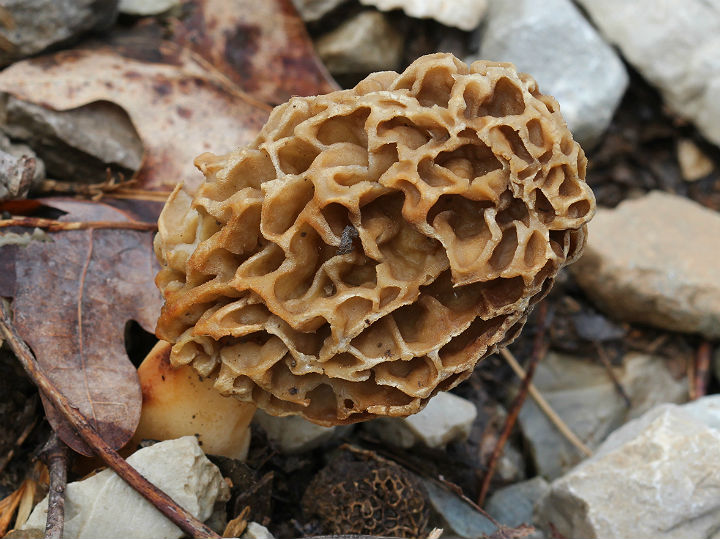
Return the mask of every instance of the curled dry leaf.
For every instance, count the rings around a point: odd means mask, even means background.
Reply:
[[[304,24],[290,0],[233,0],[193,0],[185,3],[191,8],[187,17],[176,21],[173,30],[173,41],[186,45],[218,68],[243,90],[258,100],[275,105],[285,102],[294,95],[306,96],[331,92],[339,88],[315,53]]]
[[[203,177],[194,170],[192,160],[198,154],[217,145],[229,149],[246,144],[252,140],[267,116],[267,110],[243,94],[189,50],[159,39],[152,33],[117,38],[110,43],[69,50],[16,63],[0,73],[0,90],[12,94],[18,98],[58,110],[68,110],[99,101],[111,101],[125,109],[143,141],[145,154],[137,179],[147,188],[168,190],[178,182],[199,183]]]
[[[130,439],[138,423],[141,404],[141,393],[136,371],[126,355],[123,339],[125,323],[132,318],[149,331],[153,330],[160,306],[160,300],[153,283],[155,271],[150,256],[152,233],[131,230],[93,229],[53,233],[53,243],[34,243],[15,251],[15,298],[13,304],[16,328],[33,350],[41,367],[63,393],[88,419],[109,445],[119,449]],[[105,204],[55,200],[52,205],[68,213],[61,220],[74,221],[128,221],[128,215]],[[46,412],[53,427],[67,444],[81,453],[91,454],[90,450],[73,432],[48,403],[44,401]],[[7,254],[0,248],[0,260]]]

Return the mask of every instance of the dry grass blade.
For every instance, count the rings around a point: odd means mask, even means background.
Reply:
[[[27,520],[32,510],[36,492],[38,489],[38,483],[33,479],[29,479],[24,483],[25,487],[17,509],[17,514],[15,522],[15,527],[16,529],[23,525]]]
[[[250,506],[245,506],[245,508],[241,511],[239,515],[228,522],[223,533],[223,537],[241,537],[248,524],[248,517],[250,513]]]
[[[25,482],[18,489],[0,501],[0,536],[4,536],[8,529],[15,513],[21,501],[25,486]]]
[[[562,435],[582,453],[589,457],[593,454],[592,450],[580,440],[577,436],[554,410],[533,384],[530,384],[528,392],[541,410],[545,413],[548,418],[555,426]],[[522,379],[526,376],[525,371],[519,364],[511,352],[506,349],[501,349],[500,353],[510,366],[518,377]]]
[[[514,400],[507,416],[506,422],[488,463],[486,473],[481,484],[477,505],[482,506],[486,498],[497,463],[502,453],[505,444],[513,428],[526,397],[536,368],[543,353],[547,313],[547,302],[542,302],[539,306],[537,325],[537,332],[534,339],[533,348],[528,367],[517,395]]]
[[[89,422],[66,398],[40,369],[32,353],[12,325],[9,311],[4,303],[0,303],[0,333],[18,358],[29,377],[55,408],[72,426],[81,439],[92,449],[97,456],[125,481],[157,508],[160,512],[191,537],[220,539],[220,536],[175,502],[166,494],[151,483],[132,467],[110,446],[106,443]]]
[[[596,342],[595,345],[598,355],[597,356],[599,360],[603,365],[616,390],[623,400],[627,409],[631,409],[632,405],[631,399],[616,374],[612,367],[612,365],[605,350],[601,344]]]

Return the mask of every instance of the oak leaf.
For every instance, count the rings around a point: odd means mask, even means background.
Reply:
[[[52,243],[31,242],[27,247],[15,249],[14,265],[16,275],[13,306],[16,328],[34,352],[41,367],[63,393],[90,421],[106,441],[115,448],[121,447],[130,439],[139,421],[141,394],[136,371],[126,354],[124,344],[124,327],[129,320],[135,320],[148,331],[153,331],[161,304],[161,298],[153,283],[156,268],[151,257],[152,233],[120,229],[91,229],[52,233]],[[129,221],[128,215],[103,203],[53,200],[53,207],[67,212],[60,221]],[[53,427],[67,444],[83,454],[93,454],[45,400],[46,413]],[[0,258],[5,258],[4,248],[0,248]]]

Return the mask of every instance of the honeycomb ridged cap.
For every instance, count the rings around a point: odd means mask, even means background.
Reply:
[[[218,391],[254,403],[275,415],[298,414],[323,425],[349,423],[380,415],[405,416],[419,411],[435,393],[453,387],[469,376],[477,362],[517,336],[530,308],[548,291],[558,270],[580,256],[596,201],[584,180],[587,159],[572,138],[552,97],[541,95],[534,80],[509,64],[479,61],[469,67],[448,53],[421,57],[401,73],[374,73],[351,89],[314,97],[297,97],[275,108],[253,145],[222,156],[203,154],[195,160],[207,180],[194,194],[179,186],[171,195],[161,215],[154,249],[163,267],[156,280],[166,300],[157,328],[158,336],[173,343],[171,360],[175,365],[192,364],[201,375],[212,377]]]

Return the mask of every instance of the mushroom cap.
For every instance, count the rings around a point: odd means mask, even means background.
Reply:
[[[539,92],[535,81],[509,64],[479,61],[469,67],[448,53],[421,57],[401,73],[373,73],[354,88],[314,97],[296,97],[275,108],[253,145],[222,156],[203,154],[195,160],[207,180],[194,194],[179,185],[169,199],[160,218],[154,249],[163,267],[156,280],[166,300],[157,328],[158,336],[173,343],[171,361],[176,365],[191,364],[201,375],[211,377],[218,391],[254,403],[275,415],[299,414],[321,425],[350,423],[382,415],[403,416],[418,412],[436,392],[452,388],[470,375],[476,363],[516,337],[531,307],[547,293],[559,269],[579,257],[586,241],[586,223],[594,214],[595,200],[584,179],[587,159],[562,120],[556,100]]]

